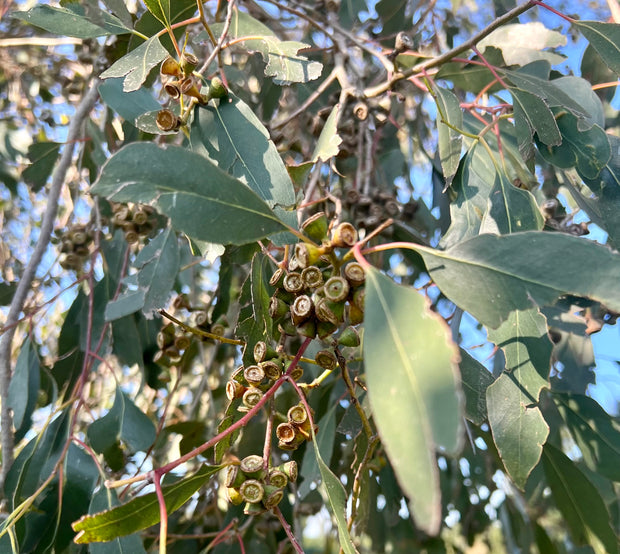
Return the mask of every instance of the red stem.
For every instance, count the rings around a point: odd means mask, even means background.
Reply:
[[[573,24],[577,20],[575,20],[553,8],[549,6],[543,2],[538,0],[533,0],[533,3],[538,6],[545,9],[564,19],[570,23]]]

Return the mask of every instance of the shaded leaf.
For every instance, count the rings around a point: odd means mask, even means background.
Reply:
[[[144,368],[143,351],[140,334],[136,324],[136,319],[133,315],[118,319],[112,323],[112,339],[113,351],[120,363],[129,366],[137,365],[142,369]]]
[[[16,281],[11,283],[0,283],[0,306],[8,306],[12,301],[12,299],[17,289],[17,285]]]
[[[98,180],[91,188],[91,192],[118,202],[150,203],[170,218],[173,226],[193,238],[223,244],[241,244],[255,241],[272,233],[284,230],[284,226],[259,197],[240,181],[230,176],[202,156],[180,147],[160,148],[152,143],[134,143],[126,146],[114,154],[105,164]]]
[[[582,106],[588,113],[585,117],[585,122],[579,119],[578,124],[580,130],[588,129],[593,123],[605,129],[605,117],[603,104],[592,87],[592,83],[583,78],[572,75],[561,77],[553,80],[553,84],[557,87],[562,90]]]
[[[61,144],[53,142],[38,142],[31,144],[28,148],[28,157],[32,164],[23,170],[22,177],[27,184],[31,185],[33,191],[36,192],[42,188],[46,183],[48,178],[51,174],[57,159]]]
[[[542,447],[548,437],[549,429],[538,407],[533,405],[533,401],[531,395],[523,389],[513,374],[503,373],[487,390],[487,403],[489,424],[493,434],[493,438],[508,474],[519,487],[523,488],[532,469],[538,464],[542,451]]]
[[[156,437],[156,432],[154,424],[142,411],[138,409],[128,396],[117,387],[113,406],[107,414],[94,422],[88,427],[87,435],[91,445],[96,452],[103,453],[120,440],[127,445],[130,452],[145,451],[152,445]]]
[[[159,506],[156,493],[152,492],[135,498],[124,504],[97,514],[84,516],[72,524],[73,529],[78,533],[75,539],[76,544],[84,544],[94,542],[108,541],[131,534],[156,524],[160,521]],[[171,514],[179,508],[216,473],[223,467],[203,465],[195,474],[180,480],[173,484],[162,487],[167,513]]]
[[[477,94],[484,89],[490,93],[501,89],[502,85],[494,84],[487,90],[487,86],[496,81],[496,77],[490,72],[488,68],[480,63],[480,59],[476,56],[471,60],[478,63],[473,63],[450,62],[442,65],[434,80],[444,79],[452,83],[456,88]],[[488,63],[495,67],[501,67],[505,66],[501,51],[493,47],[487,47],[485,51],[484,56]]]
[[[282,41],[274,35],[273,31],[248,14],[235,9],[231,24],[227,35],[229,39],[238,39],[246,36],[253,37],[243,41],[244,47],[249,51],[255,51],[261,54],[266,64],[265,75],[273,78],[276,84],[283,85],[295,82],[304,83],[316,79],[320,76],[323,67],[321,63],[309,59],[297,52],[311,46],[305,43],[294,41]],[[220,33],[223,28],[223,24],[216,24],[211,27],[214,33]]]
[[[590,43],[611,70],[620,76],[620,25],[613,23],[598,22],[598,21],[573,20],[573,25],[575,25]]]
[[[543,461],[546,476],[556,504],[563,516],[574,542],[579,545],[589,544],[597,554],[612,554],[617,552],[617,538],[609,522],[610,517],[603,501],[595,487],[570,459],[562,452],[549,444],[544,447]]]
[[[541,230],[544,225],[544,220],[533,196],[529,191],[514,186],[503,172],[498,172],[495,176],[494,185],[489,195],[488,202],[488,207],[480,226],[480,233],[506,234],[524,231]]]
[[[523,311],[519,310],[511,312],[507,320],[498,328],[488,330],[488,339],[504,351],[506,363],[505,370],[510,373],[521,388],[529,397],[529,403],[538,402],[541,388],[550,386],[548,382],[553,346],[548,336],[546,319],[537,308]]]
[[[441,522],[441,499],[434,451],[437,445],[453,455],[460,449],[463,408],[457,367],[458,351],[451,341],[449,331],[442,319],[428,311],[426,301],[417,291],[399,286],[373,268],[368,268],[366,282],[364,354],[368,392],[375,422],[402,489],[410,499],[410,510],[418,526],[430,534],[438,533]],[[385,373],[389,367],[389,378]]]
[[[588,468],[616,482],[620,482],[620,432],[613,424],[608,415],[595,400],[584,395],[574,394],[554,394],[553,399],[558,409],[577,444]]]
[[[170,26],[170,0],[144,0],[144,2],[151,13],[166,27]]]
[[[392,34],[411,26],[411,19],[406,16],[407,7],[411,3],[407,0],[382,0],[377,3],[375,8],[382,23],[382,32],[386,35]]]
[[[158,36],[155,35],[133,50],[118,60],[110,67],[99,76],[103,79],[124,77],[123,88],[124,92],[138,91],[147,78],[150,71],[164,59],[168,55],[168,51],[161,45]]]
[[[446,182],[444,190],[450,186],[459,166],[463,139],[463,135],[459,131],[463,125],[463,114],[461,110],[459,101],[455,94],[447,89],[434,85],[432,88],[438,111],[437,118],[438,140],[438,150],[444,177]]]
[[[13,411],[13,421],[15,428],[14,440],[17,444],[25,435],[32,425],[32,414],[36,406],[39,391],[40,379],[40,362],[36,351],[29,337],[27,337],[21,348],[10,383],[8,393],[8,405]]]
[[[510,24],[504,25],[495,30],[478,42],[477,47],[483,52],[489,45],[500,49],[507,65],[515,65],[524,66],[531,62],[539,60],[546,60],[552,65],[562,63],[566,57],[553,52],[545,51],[546,48],[554,48],[566,45],[566,36],[559,32],[546,28],[539,20],[534,22]]]
[[[26,12],[18,11],[12,13],[11,17],[17,18],[55,34],[86,39],[102,36],[122,34],[132,32],[117,17],[99,10],[93,10],[92,6],[88,6],[88,10],[79,4],[72,3],[65,7],[54,7],[46,5],[37,5]]]
[[[492,328],[497,328],[510,312],[517,309],[523,310],[551,303],[564,293],[598,300],[614,311],[620,311],[620,283],[616,277],[620,272],[620,255],[603,246],[578,237],[557,233],[529,231],[501,236],[481,235],[442,251],[412,244],[411,247],[423,257],[431,277],[446,296],[464,310],[468,311],[480,322]],[[584,267],[597,267],[598,278],[589,280],[583,278]]]
[[[465,416],[476,425],[482,424],[487,418],[487,414],[486,393],[488,386],[492,384],[494,380],[493,376],[488,369],[474,358],[464,349],[460,347],[460,360],[459,365],[462,381],[462,386],[465,397]]]
[[[131,276],[131,282],[137,286],[138,290],[129,290],[114,300],[108,303],[105,310],[105,316],[107,321],[118,319],[141,309],[146,316],[150,318],[153,312],[166,304],[175,281],[179,268],[179,254],[178,241],[173,229],[167,228],[141,249],[133,264],[138,273]]]

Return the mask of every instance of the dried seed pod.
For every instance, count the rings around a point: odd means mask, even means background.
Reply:
[[[181,75],[182,71],[180,64],[172,57],[168,55],[163,61],[160,67],[160,75],[173,76],[177,77]]]
[[[377,218],[381,218],[385,216],[384,208],[381,204],[375,203],[374,203],[369,206],[369,217],[376,216]]]
[[[309,289],[316,289],[322,286],[324,282],[322,271],[318,267],[311,265],[313,266],[306,267],[301,273],[302,279],[304,284],[304,288]]]
[[[331,242],[334,247],[350,247],[354,246],[357,240],[357,232],[354,226],[347,222],[342,222],[333,230]]]
[[[72,269],[78,269],[81,265],[82,261],[78,255],[74,253],[67,253],[60,262],[62,268],[67,270]]]
[[[370,196],[366,195],[362,195],[360,194],[357,202],[357,206],[360,207],[366,208],[372,204],[372,199]]]
[[[132,229],[126,229],[124,234],[126,242],[131,245],[134,244],[138,243],[140,238],[139,234],[136,230]]]
[[[274,381],[280,377],[282,373],[282,362],[273,359],[264,362],[260,362],[260,366],[263,370],[267,378]]]
[[[202,311],[202,310],[194,313],[194,322],[197,327],[201,329],[206,329],[209,325],[209,317],[206,311]]]
[[[304,285],[303,280],[300,273],[296,272],[289,272],[285,277],[283,282],[283,286],[286,291],[295,294],[302,292]]]
[[[395,200],[391,199],[393,200],[387,200],[384,204],[384,209],[387,214],[391,217],[396,217],[400,212],[400,207],[399,203]]]
[[[262,456],[256,455],[250,455],[243,458],[240,462],[240,468],[246,475],[254,477],[261,478],[264,476],[264,460]]]
[[[328,229],[328,223],[326,215],[324,212],[318,212],[305,220],[302,224],[302,229],[306,235],[319,244],[326,238]]]
[[[167,333],[162,330],[160,330],[157,334],[156,340],[158,347],[162,350],[174,344],[174,337]]]
[[[348,281],[344,278],[337,276],[333,276],[327,280],[323,288],[326,299],[332,302],[337,303],[344,302],[349,294],[350,287]]]
[[[294,381],[298,381],[302,377],[304,372],[302,368],[298,365],[291,371],[290,376]]]
[[[413,42],[410,36],[405,33],[406,32],[401,31],[396,35],[395,40],[395,44],[394,48],[397,53],[400,53],[413,48]]]
[[[277,488],[281,489],[285,487],[288,483],[288,477],[285,472],[278,469],[272,469],[268,475],[268,479],[269,483]]]
[[[350,286],[354,288],[362,285],[365,281],[365,271],[362,265],[357,262],[350,262],[345,266],[343,270],[344,276],[350,285]]]
[[[315,304],[315,313],[317,317],[320,322],[326,322],[331,324],[337,326],[339,322],[337,317],[330,307],[326,299],[321,297]]]
[[[168,347],[164,350],[164,354],[169,358],[172,363],[178,363],[181,359],[182,358],[181,354],[176,347],[172,346],[169,347]]]
[[[328,370],[332,370],[336,368],[338,364],[337,359],[334,353],[330,351],[326,350],[320,350],[315,356],[315,360],[318,365],[324,369]]]
[[[190,76],[185,78],[179,82],[179,89],[182,94],[188,96],[192,97],[196,99],[203,104],[208,102],[208,98],[201,94],[199,84],[196,78]]]
[[[69,235],[70,239],[74,245],[82,245],[86,243],[88,239],[88,235],[84,226],[75,226],[70,230]]]
[[[226,468],[226,474],[224,480],[225,486],[231,488],[231,487],[238,488],[247,478],[243,471],[241,471],[240,466],[236,464],[230,465]]]
[[[174,298],[173,302],[173,306],[175,310],[185,309],[189,309],[190,307],[189,301],[187,295],[185,294],[179,294]]]
[[[231,401],[235,399],[242,398],[247,388],[242,384],[235,380],[229,380],[226,385],[226,394],[227,398]]]
[[[164,91],[174,100],[178,100],[181,96],[180,83],[174,80],[172,80],[165,83],[163,87]]]
[[[244,371],[244,366],[239,366],[231,375],[231,380],[233,380],[247,387],[248,385],[247,381],[245,380]]]
[[[279,441],[282,443],[290,444],[296,441],[297,437],[297,431],[294,425],[288,422],[284,422],[279,424],[276,429],[276,435]]]
[[[243,404],[248,408],[252,408],[258,404],[262,398],[263,398],[264,394],[261,390],[254,386],[250,386],[244,393],[242,399]]]
[[[267,509],[271,509],[276,507],[281,501],[284,495],[283,491],[279,488],[274,486],[265,485],[265,491],[264,496],[262,502]]]
[[[180,335],[174,339],[174,344],[176,348],[180,351],[186,350],[191,344],[191,340],[190,336],[186,335]]]
[[[337,330],[338,326],[330,322],[319,321],[317,324],[317,334],[319,338],[323,340],[330,336]]]
[[[244,481],[239,488],[239,492],[243,499],[247,502],[256,503],[260,502],[263,498],[264,494],[264,488],[263,484],[259,481],[254,479],[249,479]]]
[[[296,461],[292,460],[286,462],[277,467],[293,482],[296,482],[298,475],[298,465]]]
[[[156,120],[157,127],[162,131],[167,132],[178,130],[182,124],[181,120],[175,113],[168,109],[162,109],[157,113]]]
[[[353,113],[356,118],[361,121],[365,121],[368,117],[369,111],[368,105],[364,102],[360,101],[360,102],[356,103],[353,109]]]
[[[282,268],[278,268],[274,273],[270,279],[269,284],[273,287],[281,287],[284,279],[286,275],[286,271]]]
[[[139,207],[132,213],[132,221],[138,225],[144,225],[148,220],[150,213],[143,207]]]
[[[272,359],[276,357],[277,355],[276,351],[273,348],[263,341],[258,341],[254,346],[253,350],[253,354],[255,362],[257,363]]]
[[[308,415],[306,411],[305,406],[301,403],[300,403],[288,409],[287,416],[290,423],[294,425],[301,426],[308,421]]]
[[[360,194],[358,190],[353,188],[349,188],[345,190],[344,197],[344,201],[349,204],[356,204],[360,198]]]
[[[265,371],[261,366],[257,365],[249,365],[244,370],[244,376],[247,382],[252,386],[257,386],[261,384],[266,377]]]
[[[297,326],[311,317],[313,313],[314,307],[312,301],[308,295],[300,295],[295,300],[291,306],[290,310],[293,324]]]
[[[280,318],[284,316],[288,313],[289,309],[289,305],[285,302],[279,298],[272,296],[269,305],[268,310],[269,314],[272,319],[276,319]]]

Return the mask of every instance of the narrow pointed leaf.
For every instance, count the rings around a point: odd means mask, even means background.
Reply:
[[[341,137],[337,134],[337,125],[341,104],[336,104],[330,113],[324,125],[320,135],[316,143],[312,158],[312,162],[326,161],[338,154],[340,145],[342,141]]]
[[[179,147],[170,147],[163,149],[151,143],[134,143],[126,146],[113,155],[105,164],[99,178],[90,191],[113,201],[151,204],[171,219],[172,225],[192,238],[223,244],[241,244],[254,241],[273,233],[285,230],[284,226],[263,201],[243,183],[224,172],[204,157]]]
[[[519,384],[514,375],[503,373],[487,390],[487,404],[489,423],[493,434],[493,438],[508,474],[519,487],[523,488],[532,469],[538,464],[542,451],[542,447],[548,437],[549,429],[538,407],[533,404],[531,395]]]
[[[420,253],[432,278],[446,296],[486,326],[497,328],[510,312],[553,303],[559,296],[570,294],[599,301],[614,311],[620,311],[620,255],[603,246],[581,238],[559,233],[530,231],[501,236],[481,235],[443,251],[412,244],[412,248]],[[597,267],[597,279],[583,279],[583,270],[587,267]]]
[[[590,43],[611,70],[620,76],[620,24],[608,23],[596,21],[580,21],[576,20],[572,22],[580,31]]]
[[[438,146],[439,156],[445,181],[445,185],[444,190],[450,187],[458,168],[461,155],[463,136],[457,129],[462,129],[463,123],[463,115],[458,98],[452,91],[438,86],[433,86],[433,90],[438,111],[437,118],[438,140]]]
[[[590,544],[596,554],[614,554],[618,552],[617,538],[610,524],[610,516],[604,503],[596,488],[578,468],[563,452],[549,444],[544,447],[543,461],[546,476],[556,504],[563,516],[574,542],[578,545]]]
[[[560,413],[582,453],[584,461],[591,470],[597,472],[614,481],[620,482],[620,432],[613,424],[608,415],[595,400],[584,395],[572,394],[554,394],[553,399]]]
[[[168,51],[161,45],[159,38],[155,35],[133,50],[115,62],[115,63],[100,75],[102,79],[117,77],[125,77],[123,85],[123,92],[129,92],[137,91],[147,79],[150,71],[164,59],[168,55]]]
[[[517,310],[511,313],[506,321],[498,329],[488,329],[488,339],[504,351],[506,362],[506,371],[510,373],[525,393],[530,396],[529,404],[538,401],[541,388],[550,386],[548,382],[553,346],[548,336],[546,318],[534,307],[533,309],[523,311]]]
[[[8,405],[13,411],[13,420],[15,428],[15,442],[19,442],[30,428],[32,421],[32,414],[36,406],[39,391],[40,377],[40,364],[37,353],[28,337],[23,344],[10,382],[8,394]]]
[[[482,424],[487,418],[487,412],[486,393],[487,389],[494,381],[493,375],[486,367],[475,359],[465,350],[461,347],[460,352],[460,361],[459,365],[462,381],[462,385],[465,398],[465,416],[476,425]]]
[[[158,500],[155,491],[135,498],[124,504],[97,514],[84,516],[72,524],[73,529],[78,533],[74,541],[78,544],[84,544],[94,542],[108,541],[131,534],[156,524],[160,521],[160,516]],[[167,512],[170,515],[188,501],[194,493],[198,490],[216,473],[220,470],[222,466],[213,466],[203,465],[194,475],[180,480],[171,485],[162,486]]]
[[[435,459],[435,448],[440,447],[452,454],[459,452],[464,408],[457,365],[458,351],[450,338],[449,329],[441,319],[429,311],[423,297],[414,290],[399,286],[373,268],[368,268],[366,282],[364,354],[368,392],[375,422],[402,489],[410,499],[410,508],[417,525],[431,535],[437,533],[441,522],[441,503],[438,472]]]
[[[18,11],[12,13],[11,17],[17,18],[55,34],[85,39],[103,36],[131,33],[131,29],[127,28],[119,19],[112,15],[93,8],[92,3],[85,6],[73,3],[68,7],[54,7],[46,5],[37,5],[26,12]]]

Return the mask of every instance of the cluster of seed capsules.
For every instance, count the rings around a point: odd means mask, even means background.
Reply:
[[[170,323],[163,326],[157,335],[157,344],[159,349],[155,354],[153,358],[154,362],[165,367],[169,367],[176,363],[180,362],[184,352],[191,344],[192,339],[191,335],[178,331],[174,324]]]
[[[289,481],[293,482],[297,480],[298,469],[296,461],[289,461],[272,468],[267,468],[263,458],[258,455],[251,455],[244,458],[239,462],[227,466],[224,482],[228,499],[233,505],[239,505],[245,502],[244,513],[248,515],[258,515],[277,506],[284,496],[284,490]]]
[[[154,209],[147,205],[127,203],[129,204],[115,204],[112,204],[112,225],[123,230],[127,243],[131,245],[136,244],[143,238],[149,235],[158,226],[158,216]]]
[[[93,241],[94,236],[92,230],[85,225],[74,225],[65,231],[60,233],[60,248],[61,252],[60,263],[61,267],[66,270],[80,270],[90,253],[90,247]]]
[[[297,243],[287,269],[278,268],[270,280],[270,284],[276,288],[269,305],[269,313],[281,332],[288,335],[298,334],[305,337],[325,339],[337,331],[345,322],[350,325],[357,325],[363,321],[365,272],[362,266],[354,261],[344,262],[337,256],[337,249],[350,248],[357,242],[357,231],[352,224],[346,222],[340,224],[333,230],[331,239],[322,241],[321,246],[304,243]],[[304,224],[304,230],[313,238],[311,233],[315,232],[316,223],[325,218],[324,213],[318,213]]]

